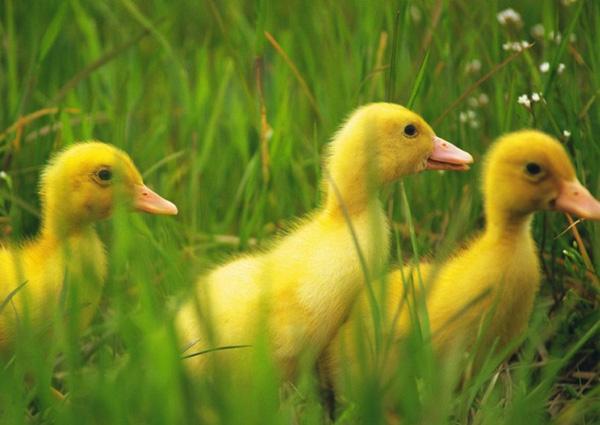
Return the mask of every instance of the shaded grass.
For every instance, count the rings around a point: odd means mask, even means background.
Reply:
[[[0,235],[11,240],[34,234],[39,218],[23,205],[38,205],[36,176],[52,151],[80,139],[99,138],[128,150],[152,187],[177,202],[181,212],[177,220],[121,214],[99,228],[112,256],[104,301],[92,327],[81,335],[66,319],[49,341],[28,333],[0,366],[0,417],[2,423],[319,423],[324,419],[310,369],[295,387],[281,390],[262,350],[252,365],[265,373],[252,392],[234,385],[225,370],[214,380],[190,380],[184,373],[172,323],[174,299],[187,297],[197,273],[251,245],[262,246],[278,231],[319,202],[320,152],[342,120],[358,104],[387,98],[411,106],[435,126],[436,133],[473,153],[478,161],[470,173],[430,173],[412,177],[383,193],[394,230],[394,259],[410,259],[433,253],[445,257],[482,224],[478,177],[481,156],[499,133],[532,125],[563,140],[576,163],[580,180],[598,195],[600,188],[600,106],[599,5],[592,0],[580,0],[568,8],[557,2],[521,2],[512,4],[526,23],[521,29],[498,26],[495,14],[512,2],[421,1],[375,4],[357,1],[325,2],[309,6],[302,1],[208,2],[186,5],[161,0],[108,2],[54,1],[30,3],[5,0],[0,13],[0,132],[0,160],[8,179],[0,180],[0,210],[8,220],[0,222]],[[492,360],[477,376],[457,389],[464,364],[458,355],[438,366],[420,336],[408,342],[391,387],[381,389],[371,370],[365,369],[359,398],[343,402],[339,423],[389,423],[402,416],[407,423],[594,423],[598,418],[598,291],[570,231],[558,236],[569,223],[557,214],[543,213],[534,221],[534,235],[542,247],[546,279],[524,347],[499,371]],[[599,226],[585,222],[577,226],[596,271],[600,265]],[[505,41],[532,40],[535,46],[499,67],[511,56],[500,47]],[[543,91],[545,100],[528,110],[515,102],[520,94]],[[256,86],[256,57],[262,61],[263,115]],[[48,388],[50,383],[69,394],[68,403],[54,401]],[[532,39],[530,29],[541,22],[547,32],[543,39]],[[56,112],[23,122],[22,117],[53,107]],[[464,71],[474,58],[481,62],[480,72]],[[559,44],[549,38],[550,31],[563,34]],[[542,61],[550,62],[550,73],[538,71]],[[577,372],[592,373],[590,380],[574,378]],[[485,93],[487,105],[472,102]],[[272,134],[265,133],[262,118],[268,121]],[[475,114],[473,119],[459,119],[470,110]]]

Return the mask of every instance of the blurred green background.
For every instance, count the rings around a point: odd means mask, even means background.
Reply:
[[[310,372],[297,386],[281,391],[268,366],[259,362],[265,377],[252,392],[228,381],[206,382],[185,377],[171,323],[175,301],[186,296],[196,275],[232,253],[262,245],[293,219],[318,205],[322,148],[345,118],[356,106],[372,101],[389,100],[410,105],[430,123],[438,135],[473,153],[477,162],[469,173],[427,173],[405,179],[414,226],[407,226],[397,185],[383,193],[394,229],[393,260],[429,254],[450,250],[483,226],[479,176],[482,155],[497,135],[527,126],[542,129],[563,141],[575,162],[580,180],[595,194],[600,194],[600,3],[594,0],[462,1],[248,1],[37,1],[1,0],[0,13],[0,239],[19,240],[34,235],[39,225],[38,174],[52,152],[78,140],[97,138],[127,150],[151,186],[180,207],[177,219],[120,214],[100,227],[111,258],[105,299],[92,327],[81,336],[67,328],[50,341],[24,341],[15,356],[5,355],[0,366],[0,423],[118,424],[234,423],[323,423],[325,419]],[[581,251],[589,253],[594,267],[600,267],[600,226],[585,222],[578,226],[586,247],[576,247],[564,216],[545,212],[537,217],[533,230],[541,249],[546,276],[526,348],[499,371],[486,369],[459,389],[409,355],[397,378],[402,391],[389,396],[385,389],[368,387],[363,399],[343,401],[339,423],[449,423],[599,423],[598,287],[586,273]],[[70,395],[67,403],[55,400],[49,393],[49,384]],[[542,99],[526,108],[518,97],[535,93]],[[408,243],[411,230],[417,235],[416,247]],[[519,15],[499,13],[512,6]],[[515,50],[525,40],[533,46]]]

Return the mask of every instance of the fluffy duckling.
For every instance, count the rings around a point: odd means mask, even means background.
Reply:
[[[177,206],[164,199],[144,185],[140,174],[127,154],[112,146],[98,142],[85,142],[73,145],[56,156],[45,169],[41,178],[40,191],[42,215],[40,233],[36,238],[19,246],[0,246],[0,253],[0,312],[0,348],[8,347],[17,335],[19,322],[26,320],[36,332],[42,333],[48,330],[48,325],[66,292],[66,282],[72,282],[80,287],[69,290],[77,290],[78,301],[82,307],[79,319],[82,329],[88,325],[98,304],[106,271],[106,256],[104,247],[95,230],[94,223],[110,216],[116,198],[121,197],[136,209],[154,214],[177,214]]]
[[[535,130],[524,130],[502,136],[490,150],[484,167],[483,180],[486,226],[484,232],[469,243],[467,247],[441,265],[422,263],[419,268],[426,295],[425,299],[434,351],[440,355],[451,349],[472,349],[481,331],[481,349],[476,354],[476,367],[489,352],[490,347],[494,347],[496,353],[506,352],[526,330],[541,277],[537,250],[530,229],[534,212],[541,210],[555,210],[577,215],[586,219],[600,220],[600,203],[578,182],[573,166],[561,144],[550,136]],[[340,383],[340,367],[348,370],[351,379],[355,376],[358,351],[356,334],[359,329],[372,338],[374,334],[366,295],[363,294],[350,320],[344,326],[321,362],[321,370],[327,371],[329,383]],[[383,303],[387,318],[387,332],[393,344],[409,332],[411,321],[408,305],[400,306],[405,298],[409,303],[413,295],[406,297],[404,281],[410,287],[410,278],[415,288],[419,287],[418,270],[407,266],[390,274],[387,280],[388,285]],[[389,363],[384,363],[383,372],[399,359],[388,352]]]
[[[264,252],[244,256],[215,269],[197,282],[196,295],[206,317],[199,321],[194,302],[187,302],[177,314],[177,327],[188,354],[222,346],[254,344],[260,324],[266,325],[272,355],[284,379],[293,379],[300,356],[308,352],[316,356],[335,335],[364,283],[365,272],[361,266],[361,261],[371,277],[382,267],[389,250],[388,224],[378,197],[379,187],[406,175],[428,169],[466,170],[473,159],[470,155],[436,136],[428,124],[417,114],[397,104],[377,103],[361,107],[352,114],[333,138],[326,161],[323,185],[325,197],[324,204]],[[248,365],[243,359],[251,350],[239,349],[218,352],[219,359],[227,358],[237,364]],[[192,371],[201,371],[209,356],[201,355],[186,360]]]

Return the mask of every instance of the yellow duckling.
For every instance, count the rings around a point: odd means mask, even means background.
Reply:
[[[524,130],[503,136],[491,148],[485,164],[483,179],[486,225],[484,232],[460,252],[439,266],[423,263],[419,267],[424,289],[433,347],[436,353],[442,354],[452,349],[472,349],[480,333],[481,350],[477,350],[476,367],[493,346],[497,354],[509,349],[526,330],[541,277],[537,249],[530,230],[533,213],[540,210],[556,210],[576,215],[587,219],[600,220],[600,204],[578,181],[573,167],[562,145],[550,136],[535,130]],[[347,369],[351,380],[355,375],[358,351],[357,330],[364,331],[363,337],[374,336],[366,295],[363,294],[351,319],[343,328],[321,362],[321,370],[328,371],[328,382],[340,384],[340,368]],[[388,337],[392,338],[392,345],[409,332],[411,319],[408,306],[401,301],[411,302],[413,296],[405,293],[403,281],[410,287],[411,278],[416,289],[420,286],[416,268],[407,266],[388,275],[384,306],[387,318]],[[382,370],[397,364],[398,357],[388,353],[388,361]]]
[[[428,169],[467,169],[473,157],[439,138],[420,116],[401,106],[387,103],[376,103],[361,107],[354,112],[333,138],[326,161],[323,185],[325,197],[324,205],[301,221],[293,230],[262,253],[243,256],[216,269],[198,281],[196,293],[205,317],[200,321],[194,303],[188,301],[178,313],[177,327],[188,354],[222,346],[254,344],[261,323],[266,325],[272,355],[284,379],[294,378],[300,356],[308,352],[316,356],[335,335],[364,283],[365,274],[360,261],[371,275],[381,269],[389,251],[388,223],[377,195],[380,187],[402,176]],[[249,368],[243,359],[251,349],[220,351],[218,359],[234,357],[237,365]],[[186,360],[193,371],[201,371],[209,356],[201,355]]]
[[[116,198],[120,195],[138,210],[156,214],[178,214],[175,205],[161,197],[144,185],[140,174],[127,154],[110,145],[98,142],[77,143],[56,156],[45,169],[41,179],[40,192],[42,212],[41,230],[37,238],[18,247],[0,246],[0,334],[0,349],[8,347],[18,333],[19,323],[28,322],[36,332],[44,333],[66,291],[66,281],[80,286],[69,290],[77,290],[78,301],[83,308],[80,313],[79,321],[82,329],[88,325],[98,304],[106,271],[106,256],[104,248],[94,228],[94,224],[110,215]]]

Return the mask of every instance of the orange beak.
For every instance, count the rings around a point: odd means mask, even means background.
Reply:
[[[469,169],[469,164],[473,163],[473,157],[468,152],[464,151],[447,141],[436,136],[434,139],[434,147],[432,153],[428,159],[426,169],[431,170],[454,170],[465,171]]]
[[[578,216],[585,219],[594,220],[600,220],[600,202],[592,196],[588,190],[576,179],[568,182],[562,182],[558,197],[555,201],[555,208],[560,211]]]
[[[178,215],[178,208],[171,202],[163,198],[143,184],[135,186],[134,201],[134,208],[137,210],[153,214],[166,215]]]

